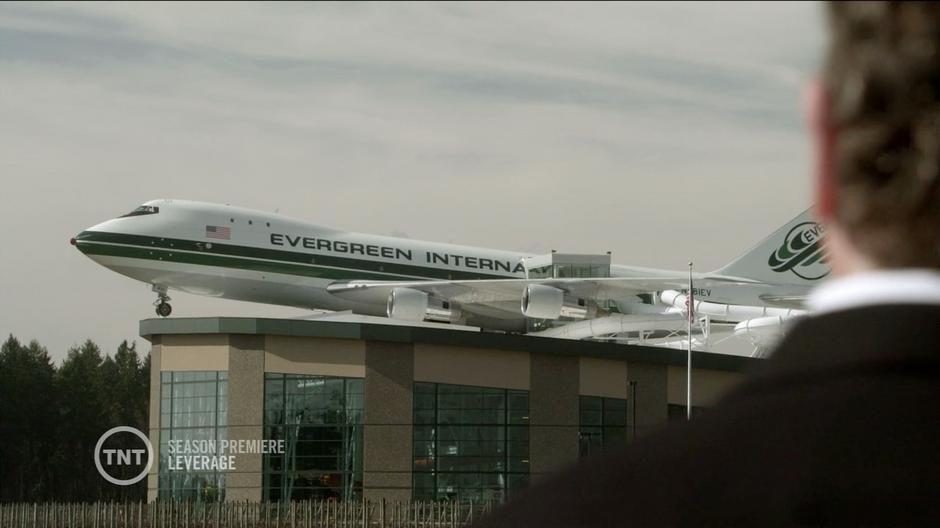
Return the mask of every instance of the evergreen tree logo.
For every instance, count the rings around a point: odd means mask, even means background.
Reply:
[[[799,277],[808,280],[818,280],[828,275],[831,271],[825,260],[825,252],[821,244],[824,233],[824,229],[821,225],[814,222],[804,222],[795,226],[788,232],[782,245],[769,256],[768,264],[774,272],[783,273],[790,271]]]

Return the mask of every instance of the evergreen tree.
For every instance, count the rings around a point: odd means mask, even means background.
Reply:
[[[54,470],[49,463],[53,455],[54,447],[55,410],[54,367],[46,349],[33,339],[26,347],[11,335],[0,348],[0,440],[0,474],[4,483],[0,486],[0,500],[25,500],[47,496]]]
[[[24,345],[11,334],[0,348],[0,501],[81,500],[146,500],[146,479],[134,486],[120,487],[106,482],[98,473],[92,457],[98,438],[107,430],[118,425],[128,425],[148,433],[150,354],[141,361],[134,343],[122,342],[113,357],[103,356],[99,347],[90,340],[70,349],[62,365],[57,370],[46,349],[34,340]],[[120,439],[131,447],[132,438]],[[131,475],[116,475],[123,479]]]
[[[58,500],[97,500],[101,481],[92,457],[97,440],[109,427],[106,418],[108,409],[102,408],[109,403],[103,395],[105,385],[102,374],[103,359],[99,347],[88,339],[83,345],[69,349],[67,357],[59,369],[56,379],[59,392],[62,396],[59,406],[59,439],[56,464],[57,473],[60,478],[56,495]]]
[[[123,425],[134,427],[148,435],[149,379],[141,383],[141,363],[136,350],[136,343],[129,344],[125,339],[119,346],[114,358],[106,357],[101,364],[100,373],[103,385],[101,407],[105,412],[107,428]],[[120,488],[112,487],[104,488],[105,496],[110,499],[135,499],[146,495],[146,480],[135,485]],[[139,440],[125,435],[109,446],[124,449],[139,447]],[[136,471],[121,471],[122,468],[111,468],[117,471],[111,473],[120,478],[130,478],[136,475]]]
[[[136,348],[136,341],[130,344],[125,340],[119,346],[114,358],[116,372],[114,399],[120,402],[117,414],[113,418],[124,424],[131,425],[145,432],[149,429],[146,420],[149,406],[142,406],[141,402],[149,402],[149,390],[145,392],[144,387],[149,388],[149,379],[142,385],[140,374],[142,366]]]

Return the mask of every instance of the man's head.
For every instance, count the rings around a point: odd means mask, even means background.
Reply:
[[[842,275],[863,269],[914,267],[940,269],[940,4],[895,2],[837,2],[829,4],[831,41],[821,82],[811,90],[810,117],[817,163],[817,215],[828,227],[827,235],[831,265],[836,273]]]

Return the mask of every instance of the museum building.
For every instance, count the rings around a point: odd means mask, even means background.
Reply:
[[[686,352],[674,349],[471,331],[467,329],[396,325],[387,323],[220,317],[141,320],[139,333],[151,343],[150,441],[158,453],[148,479],[148,499],[283,501],[310,498],[503,500],[541,476],[576,462],[578,458],[621,445],[673,419],[685,418],[686,384]],[[696,351],[693,355],[693,399],[696,411],[706,408],[742,379],[742,372],[761,360]],[[233,469],[186,468],[172,456],[181,444],[203,445],[224,441],[272,441],[283,448],[273,452],[235,452]]]

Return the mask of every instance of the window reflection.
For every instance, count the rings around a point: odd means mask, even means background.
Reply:
[[[285,440],[285,452],[264,455],[264,496],[267,500],[278,501],[300,500],[311,498],[359,498],[362,488],[362,437],[363,383],[361,379],[269,373],[265,375],[264,439]]]
[[[219,471],[170,471],[168,466],[169,450],[167,445],[170,440],[222,440],[226,438],[227,411],[227,371],[195,371],[191,372],[161,372],[160,465],[158,484],[158,495],[162,499],[209,501],[216,501],[224,499],[224,474]]]
[[[588,396],[580,396],[579,454],[583,457],[610,447],[623,444],[626,439],[626,420],[627,400],[623,399]]]
[[[527,484],[529,475],[529,407],[528,392],[523,391],[430,383],[414,383],[414,423],[413,440],[414,498],[420,500],[450,499],[469,500],[501,500]]]

